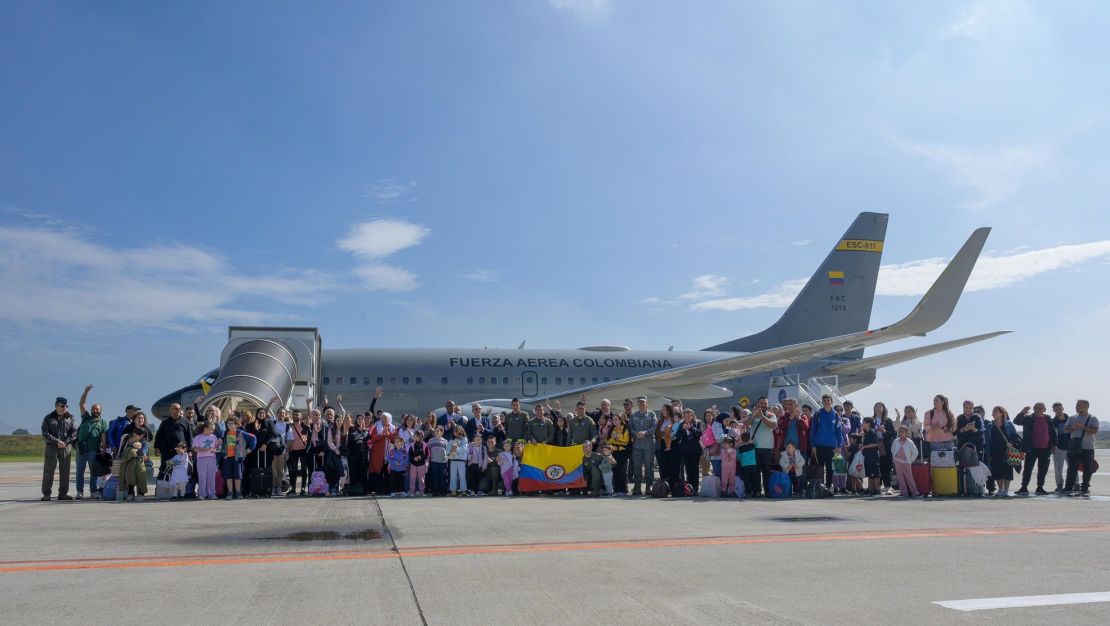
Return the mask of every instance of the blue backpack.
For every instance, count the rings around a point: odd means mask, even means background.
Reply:
[[[776,471],[772,473],[769,483],[770,489],[770,494],[772,498],[787,498],[791,497],[792,491],[792,483],[788,474]]]
[[[118,480],[116,476],[111,476],[106,482],[102,490],[101,499],[108,501],[113,501],[116,499],[118,487]]]

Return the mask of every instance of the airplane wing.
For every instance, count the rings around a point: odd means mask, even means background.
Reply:
[[[923,336],[941,326],[950,318],[990,232],[990,228],[984,227],[974,232],[912,311],[904,318],[891,326],[835,337],[821,339],[659,371],[600,384],[566,390],[529,399],[533,404],[551,400],[572,400],[585,393],[588,400],[604,397],[627,397],[653,391],[658,395],[668,395],[659,391],[683,388],[702,391],[702,397],[719,397],[728,395],[729,391],[713,383],[750,374],[772,370],[914,336]],[[720,392],[714,393],[710,386]]]
[[[919,358],[989,339],[1012,332],[1013,331],[997,331],[991,333],[890,353],[828,366],[824,368],[831,374],[842,375],[851,375],[895,365]]]

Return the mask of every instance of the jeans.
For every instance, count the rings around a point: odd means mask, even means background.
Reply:
[[[446,493],[447,489],[447,463],[433,462],[429,463],[428,478],[428,491],[435,495],[442,495]]]
[[[637,489],[640,487],[641,483],[650,484],[654,477],[654,452],[652,449],[643,447],[633,447],[632,452],[632,463],[631,468],[632,479]]]
[[[456,492],[463,492],[467,491],[466,467],[466,462],[462,460],[451,460],[450,465],[450,476],[449,491]]]
[[[710,459],[711,466],[713,475],[719,478],[722,476],[722,468],[720,459]]]
[[[1094,457],[1094,450],[1082,449],[1079,454],[1068,454],[1068,459],[1067,478],[1065,486],[1065,491],[1072,491],[1076,486],[1079,463],[1084,464],[1083,478],[1080,486],[1081,490],[1085,492],[1089,490],[1090,480],[1093,474],[1092,468]]]
[[[602,477],[605,489],[605,493],[609,495],[613,495],[614,491],[613,484],[613,471],[607,472],[602,472]]]
[[[1047,448],[1039,449],[1031,448],[1027,453],[1022,475],[1021,488],[1024,489],[1029,485],[1035,460],[1037,465],[1037,489],[1043,489],[1044,483],[1049,469],[1051,453],[1051,449]]]
[[[290,482],[291,492],[296,492],[297,482],[299,476],[302,490],[306,490],[308,485],[308,468],[306,456],[306,450],[290,450],[288,462],[290,474]]]
[[[90,492],[97,492],[97,477],[94,470],[95,466],[95,456],[96,452],[87,452],[76,454],[76,490],[77,494],[82,494],[84,490],[84,482],[86,465],[88,466],[90,481]]]

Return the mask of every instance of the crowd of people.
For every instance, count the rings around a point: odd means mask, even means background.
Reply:
[[[555,492],[592,495],[750,497],[861,495],[958,495],[924,483],[920,470],[958,455],[968,477],[959,495],[1010,495],[1010,481],[1021,478],[1015,495],[1046,494],[1047,473],[1054,469],[1055,493],[1086,495],[1097,466],[1094,452],[1099,423],[1083,399],[1069,416],[1058,401],[1049,414],[1043,402],[1024,408],[1013,418],[999,405],[989,414],[969,400],[956,415],[941,394],[920,417],[912,405],[890,416],[884,403],[876,403],[870,416],[863,417],[848,400],[838,405],[827,395],[816,408],[788,398],[773,406],[762,396],[751,408],[707,409],[700,416],[677,400],[652,411],[646,398],[626,399],[618,411],[605,399],[592,411],[583,399],[568,413],[558,403],[537,405],[528,413],[515,398],[509,411],[495,412],[472,403],[469,414],[449,400],[442,414],[395,416],[376,407],[384,392],[379,386],[368,410],[354,415],[343,408],[342,397],[318,410],[310,400],[305,408],[242,411],[174,405],[155,430],[142,409],[128,405],[123,416],[107,422],[100,404],[87,405],[91,384],[81,394],[79,424],[68,410],[68,401],[60,396],[41,424],[46,447],[41,499],[51,500],[55,477],[59,473],[58,500],[69,500],[71,455],[76,452],[76,498],[141,501],[155,482],[158,498],[211,500],[284,496],[519,496],[518,479],[525,449],[534,444],[582,448],[584,488]]]

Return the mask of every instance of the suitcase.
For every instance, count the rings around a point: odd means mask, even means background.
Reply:
[[[913,478],[918,491],[924,495],[929,495],[932,491],[932,479],[930,466],[923,464],[915,464],[911,465]]]
[[[931,468],[932,490],[935,495],[942,496],[954,496],[959,494],[959,480],[957,468],[953,466],[941,467],[934,466]]]
[[[985,490],[972,477],[970,469],[963,469],[960,470],[963,474],[964,493],[969,496],[981,497]]]
[[[721,488],[720,479],[714,475],[704,476],[700,483],[699,496],[705,498],[719,498],[721,495]]]
[[[666,480],[660,479],[652,483],[650,490],[650,496],[654,498],[666,498],[670,492],[670,488]]]
[[[934,450],[931,454],[930,465],[934,467],[955,467],[956,465],[955,455],[953,451],[949,450]]]
[[[274,483],[273,476],[273,470],[269,467],[256,467],[251,472],[249,482],[249,489],[251,494],[255,497],[271,497],[273,493],[273,487]]]

